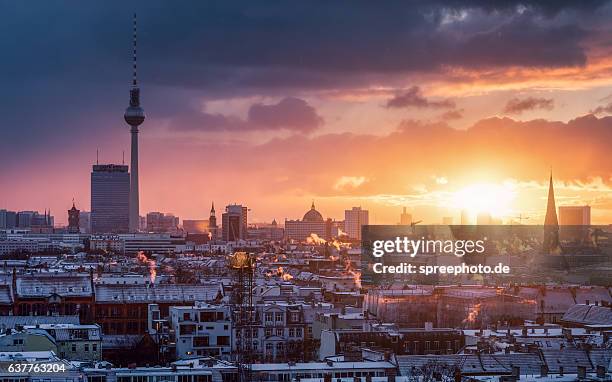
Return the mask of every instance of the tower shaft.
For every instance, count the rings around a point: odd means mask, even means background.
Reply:
[[[139,228],[139,193],[138,148],[138,126],[131,126],[131,153],[130,158],[131,160],[130,165],[131,169],[130,180],[130,189],[129,212],[129,226],[130,232],[136,232]]]

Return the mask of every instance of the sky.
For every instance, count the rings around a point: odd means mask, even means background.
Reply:
[[[554,176],[557,205],[591,205],[593,224],[612,224],[612,44],[609,38],[612,26],[612,3],[608,1],[510,1],[453,0],[372,2],[368,1],[211,1],[45,2],[29,3],[0,0],[0,208],[42,211],[49,207],[59,224],[65,224],[73,198],[78,208],[89,211],[91,165],[96,162],[96,149],[101,163],[121,163],[123,151],[129,164],[129,128],[122,119],[130,97],[132,13],[138,14],[138,61],[141,101],[147,117],[140,130],[140,212],[165,211],[186,219],[206,218],[213,200],[219,213],[228,202],[249,205],[251,222],[301,218],[313,201],[323,216],[341,220],[344,210],[357,205],[370,210],[370,224],[395,224],[404,206],[418,220],[433,224],[450,215],[458,224],[460,211],[487,212],[504,220],[542,223],[551,168]]]

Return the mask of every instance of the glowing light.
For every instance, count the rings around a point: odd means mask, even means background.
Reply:
[[[455,208],[465,210],[472,214],[484,213],[488,213],[494,216],[500,217],[509,215],[512,211],[512,204],[516,196],[516,192],[512,184],[506,183],[501,185],[484,183],[480,183],[467,186],[453,194],[451,204]]]

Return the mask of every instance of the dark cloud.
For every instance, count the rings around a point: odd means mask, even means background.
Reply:
[[[440,115],[440,119],[447,121],[460,119],[463,117],[464,109],[454,109],[446,112]]]
[[[538,109],[552,110],[554,107],[554,99],[539,98],[533,97],[529,97],[524,99],[514,98],[510,99],[505,106],[503,112],[507,114],[519,114],[525,111],[528,111]]]
[[[612,102],[605,105],[596,107],[596,108],[590,111],[590,113],[598,115],[601,114],[612,114]]]
[[[435,74],[454,67],[470,69],[501,69],[509,67],[549,68],[585,65],[590,34],[602,29],[601,21],[608,21],[611,7],[604,2],[444,0],[415,2],[395,1],[380,3],[368,1],[248,2],[134,0],[130,2],[86,2],[68,0],[60,3],[40,2],[35,9],[25,2],[2,1],[0,16],[0,84],[0,160],[22,160],[21,156],[44,151],[46,146],[64,144],[82,144],[81,137],[92,141],[126,131],[121,114],[127,105],[131,54],[131,18],[134,11],[138,13],[140,74],[143,102],[148,118],[143,129],[159,118],[191,118],[190,110],[185,107],[191,96],[207,99],[255,95],[280,97],[316,90],[350,89],[381,85],[401,87],[410,75]],[[205,125],[234,131],[242,126],[240,121],[218,115],[204,115]],[[187,90],[198,94],[181,94]]]
[[[266,129],[281,129],[283,128],[305,132],[313,131],[323,124],[323,119],[317,114],[316,110],[305,101],[298,98],[288,97],[273,105],[255,104],[249,109],[248,118],[250,124]]]
[[[245,120],[238,117],[200,111],[193,108],[180,114],[178,118],[171,118],[171,124],[173,128],[180,130],[221,131],[273,130],[285,130],[302,133],[308,133],[314,131],[324,123],[323,118],[318,115],[316,109],[303,100],[295,97],[287,97],[274,104],[264,104],[260,103],[254,104],[249,108],[247,119]]]
[[[425,108],[451,108],[455,106],[454,102],[450,100],[445,100],[433,101],[429,100],[423,96],[419,86],[413,86],[406,91],[395,95],[395,96],[387,101],[385,106],[388,108],[404,108],[408,107]]]

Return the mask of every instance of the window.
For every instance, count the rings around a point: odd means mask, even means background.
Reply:
[[[425,349],[426,351],[430,350],[431,346],[431,342],[429,341],[425,341]]]
[[[13,341],[13,345],[22,345],[24,344],[24,340],[22,339],[14,339]]]
[[[180,333],[181,335],[190,334],[194,334],[196,326],[194,325],[180,325]]]
[[[273,352],[273,344],[271,343],[266,343],[265,348],[267,354],[272,354]]]
[[[220,346],[229,346],[230,344],[230,340],[229,336],[217,336],[217,345]]]
[[[92,344],[92,351],[95,352],[97,351],[97,344]]]
[[[84,350],[85,352],[89,352],[89,344],[85,343],[87,344],[84,344]]]
[[[72,352],[76,352],[77,351],[77,347],[76,344],[73,343],[71,346],[71,350]]]
[[[297,328],[295,329],[296,333],[296,337],[302,337],[302,328]]]
[[[283,336],[284,332],[284,329],[280,328],[277,328],[276,331],[276,336]]]
[[[295,337],[295,330],[294,328],[290,328],[289,331],[289,337]]]
[[[273,313],[269,312],[268,312],[266,313],[265,314],[265,321],[272,322],[273,320]]]
[[[199,337],[194,337],[193,340],[193,346],[196,347],[204,347],[209,346],[209,337],[207,336],[201,336]]]
[[[275,321],[278,322],[282,322],[283,320],[283,313],[277,312],[275,315]]]

